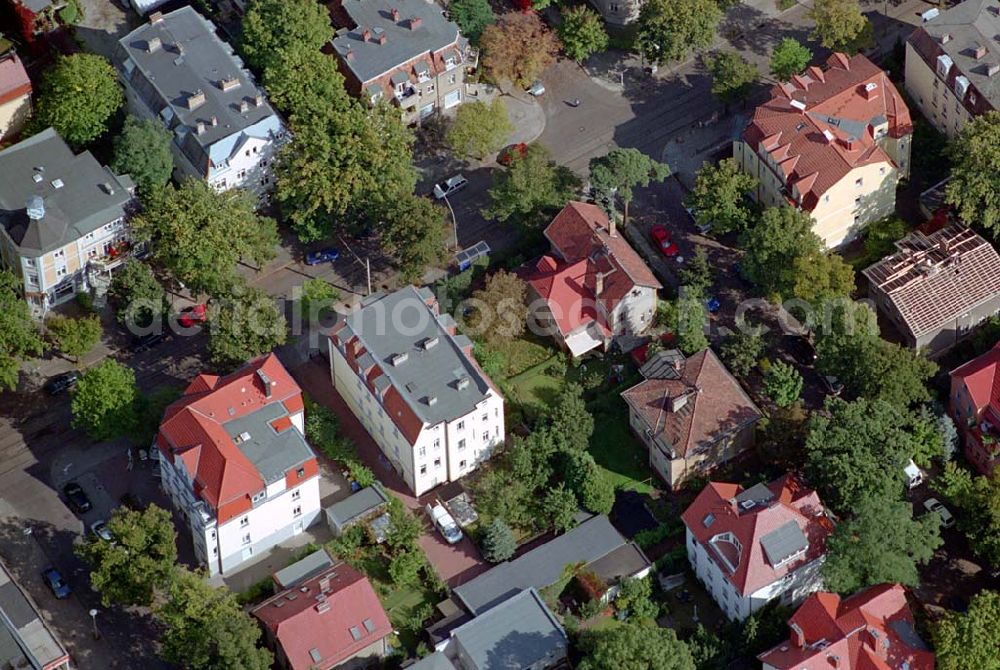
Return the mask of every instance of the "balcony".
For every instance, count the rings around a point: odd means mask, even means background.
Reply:
[[[409,84],[406,84],[396,88],[395,97],[398,101],[402,102],[415,95],[417,91],[415,87]]]

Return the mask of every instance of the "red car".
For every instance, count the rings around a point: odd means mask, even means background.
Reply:
[[[508,167],[514,162],[515,158],[519,159],[525,157],[528,149],[528,145],[523,143],[509,145],[501,150],[498,155],[497,161],[501,166]]]
[[[672,242],[669,231],[663,225],[657,225],[652,227],[651,232],[651,236],[653,240],[657,245],[659,249],[665,256],[670,257],[676,256],[680,251],[676,244]]]
[[[207,309],[205,304],[198,304],[193,306],[185,308],[181,311],[178,317],[178,324],[185,328],[190,328],[194,326],[206,322]]]

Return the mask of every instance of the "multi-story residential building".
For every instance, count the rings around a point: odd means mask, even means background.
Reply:
[[[765,670],[935,670],[935,657],[917,633],[916,623],[907,603],[905,590],[900,584],[885,584],[870,587],[843,600],[838,594],[822,592],[811,594],[788,621],[790,638],[757,657]]]
[[[822,588],[821,568],[825,558],[825,542],[833,527],[816,492],[806,488],[792,475],[786,475],[766,485],[757,484],[745,490],[738,484],[710,482],[681,516],[686,528],[686,544],[690,564],[713,598],[730,619],[742,621],[769,602],[776,599],[785,605],[797,604],[809,594]]]
[[[603,19],[609,24],[621,26],[628,24],[637,19],[642,6],[642,0],[589,0],[590,4],[598,11]]]
[[[532,318],[543,333],[552,335],[560,345],[575,357],[597,348],[606,349],[617,337],[631,337],[644,332],[652,323],[660,284],[642,258],[616,230],[616,225],[598,205],[570,201],[543,232],[551,245],[551,254],[543,256],[535,265],[518,272],[531,289]]]
[[[651,357],[640,370],[645,380],[620,394],[629,406],[630,426],[649,451],[650,466],[675,490],[691,477],[706,475],[715,467],[732,459],[753,445],[755,425],[764,416],[710,348],[686,358],[677,350],[661,351]]]
[[[40,318],[53,306],[72,299],[77,292],[88,289],[96,272],[102,275],[124,261],[129,248],[127,217],[134,203],[134,185],[130,177],[116,175],[87,152],[76,155],[54,129],[49,128],[0,152],[0,259],[18,278],[33,314]]]
[[[446,18],[439,5],[421,0],[334,0],[329,5],[334,24],[337,29],[332,45],[349,92],[374,103],[383,100],[394,102],[401,108],[404,122],[415,123],[438,112],[450,109],[463,102],[464,68],[468,47],[467,40],[461,36],[457,25]]]
[[[758,183],[752,197],[765,206],[791,205],[809,213],[814,220],[814,230],[829,248],[841,246],[854,238],[863,227],[894,212],[896,185],[909,174],[912,126],[908,108],[887,74],[861,54],[850,58],[842,53],[831,54],[824,69],[816,66],[773,88],[771,100],[758,107],[741,138],[734,142],[734,158],[743,171],[755,177]]]
[[[907,345],[916,349],[926,349],[929,354],[939,354],[969,334],[983,320],[1000,312],[1000,256],[990,243],[970,229],[958,224],[950,224],[932,232],[915,231],[895,243],[898,252],[865,269],[863,273],[868,280],[871,298],[905,338]]]
[[[15,581],[5,565],[0,562],[0,668],[32,670],[70,670],[70,656],[54,633],[49,627],[33,600]]]
[[[995,0],[964,0],[921,24],[907,39],[905,61],[905,88],[926,119],[950,138],[955,137],[969,119],[1000,108],[1000,48],[995,39],[1000,32],[1000,4]]]
[[[304,438],[304,406],[301,390],[273,353],[254,360],[236,372],[223,377],[201,373],[187,388],[181,398],[167,408],[155,442],[162,465],[162,486],[189,524],[197,557],[211,574],[225,573],[306,529],[321,516],[318,461]]]
[[[950,378],[949,412],[961,433],[965,457],[984,475],[992,475],[1000,461],[1000,341],[991,350],[951,371]]]
[[[129,111],[139,117],[157,119],[171,131],[176,179],[191,176],[205,180],[220,192],[238,186],[263,197],[273,188],[272,168],[276,152],[288,137],[284,125],[231,47],[217,36],[214,25],[188,5],[167,14],[153,12],[147,22],[120,40],[115,59],[126,94]]]
[[[439,484],[460,479],[489,457],[494,447],[505,440],[503,397],[472,357],[472,341],[457,333],[456,324],[448,313],[440,314],[437,300],[429,289],[408,286],[388,295],[376,294],[364,300],[355,312],[340,316],[328,335],[332,384],[409,487],[419,496]]]
[[[31,101],[32,85],[21,61],[15,51],[11,50],[0,55],[0,141],[14,136],[22,129],[31,112]]]

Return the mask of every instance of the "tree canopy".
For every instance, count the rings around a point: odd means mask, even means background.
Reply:
[[[115,307],[118,320],[125,325],[147,326],[167,311],[166,292],[155,276],[150,266],[137,258],[130,258],[113,274],[108,295]]]
[[[958,217],[967,224],[981,226],[996,237],[1000,237],[1000,111],[991,111],[984,115],[975,117],[966,123],[957,137],[949,146],[949,153],[952,159],[951,179],[946,186],[946,202],[956,208]]]
[[[101,594],[102,604],[107,608],[113,604],[150,606],[154,601],[154,595],[168,586],[175,576],[177,557],[174,526],[170,512],[152,504],[140,512],[126,507],[117,507],[106,524],[113,541],[93,537],[76,547],[76,553],[91,566],[90,580],[93,587]]]
[[[773,49],[770,61],[770,71],[775,78],[782,82],[790,80],[792,76],[799,74],[804,71],[812,58],[812,52],[794,38],[786,37]]]
[[[77,362],[92,349],[99,341],[103,331],[100,319],[97,315],[83,316],[76,319],[59,314],[54,314],[46,321],[46,327],[49,336],[55,346],[66,355],[74,358]]]
[[[511,82],[523,87],[529,86],[554,60],[559,48],[558,38],[542,21],[538,14],[531,12],[511,12],[501,15],[496,23],[485,28],[480,39],[480,45],[483,51],[482,64],[489,78],[496,83]]]
[[[446,222],[447,210],[428,198],[409,194],[388,205],[381,231],[382,249],[393,261],[406,281],[418,282],[427,268],[444,262],[452,239],[451,222]]]
[[[585,657],[578,666],[578,670],[606,670],[610,668],[628,668],[632,670],[695,670],[694,662],[686,645],[678,639],[673,629],[651,625],[647,626],[629,622],[617,626],[583,631],[579,643]]]
[[[459,26],[461,34],[468,38],[473,44],[477,44],[485,28],[496,21],[496,17],[488,0],[453,0],[448,6],[448,17]]]
[[[661,182],[670,176],[670,169],[666,164],[656,161],[634,148],[615,148],[605,155],[591,159],[590,164],[591,185],[600,192],[617,195],[622,201],[624,206],[624,224],[628,223],[628,207],[633,197],[635,187],[647,187],[652,182]]]
[[[250,0],[242,21],[242,32],[239,47],[249,65],[259,71],[267,71],[284,52],[294,49],[307,49],[317,53],[334,37],[328,12],[324,5],[313,0]]]
[[[817,252],[821,249],[821,241],[813,231],[813,221],[810,214],[789,206],[765,209],[759,222],[744,233],[741,239],[741,246],[746,252],[741,266],[743,274],[760,289],[764,295],[777,294],[784,297],[791,294],[797,278],[794,267],[796,258]]]
[[[973,668],[980,670],[1000,670],[1000,637],[996,634],[1000,627],[1000,592],[985,590],[971,598],[967,612],[948,612],[931,626],[938,670],[967,670]]]
[[[170,178],[173,167],[173,158],[171,152],[172,135],[158,120],[152,119],[140,120],[130,115],[126,120],[122,132],[114,138],[114,155],[110,166],[117,173],[130,175],[137,185],[139,193],[145,196],[166,184]]]
[[[646,0],[642,5],[637,23],[638,29],[636,43],[646,60],[662,65],[668,62],[682,60],[692,52],[708,47],[715,37],[717,26],[723,14],[715,0]]]
[[[488,104],[478,101],[468,102],[459,106],[447,131],[446,140],[454,152],[460,155],[481,160],[503,147],[514,130],[514,126],[509,119],[507,109],[502,99],[496,98]]]
[[[722,51],[716,55],[706,58],[706,63],[712,78],[711,90],[714,95],[727,105],[744,99],[749,95],[752,85],[759,80],[760,74],[756,66],[748,62],[745,58],[735,51]]]
[[[514,555],[517,545],[513,534],[507,523],[500,518],[496,518],[484,529],[481,543],[484,558],[491,563],[499,563],[507,560]]]
[[[698,169],[694,187],[686,197],[686,204],[694,210],[694,218],[699,225],[710,225],[712,233],[723,234],[733,231],[741,231],[746,229],[750,221],[752,212],[747,195],[757,186],[757,180],[752,176],[741,171],[734,159],[728,158],[719,162],[717,166],[710,162],[706,162]]]
[[[943,495],[961,511],[957,516],[958,526],[966,536],[972,549],[976,554],[994,565],[1000,565],[1000,475],[988,477],[982,475],[973,477],[967,470],[958,466],[954,463],[946,463],[943,475],[936,480]]]
[[[827,557],[823,567],[824,584],[831,590],[844,594],[850,594],[865,587],[882,583],[900,583],[913,587],[919,584],[918,565],[927,563],[942,543],[939,532],[940,518],[935,514],[927,515],[914,520],[910,502],[882,497],[864,496],[852,502],[850,518],[839,522],[827,540]]]
[[[135,406],[137,391],[134,371],[112,359],[106,359],[85,372],[77,383],[71,402],[72,424],[74,428],[82,428],[93,440],[108,440],[131,434],[135,427]]]
[[[572,199],[579,181],[571,171],[552,162],[548,151],[539,144],[530,144],[524,157],[515,158],[508,168],[493,170],[493,184],[489,191],[491,205],[482,212],[484,217],[504,221],[513,220],[526,225],[547,223],[546,215],[564,206],[567,200]]]
[[[558,27],[558,34],[563,46],[563,50],[570,58],[579,62],[586,60],[592,54],[603,51],[608,47],[609,38],[604,26],[604,21],[596,11],[584,5],[561,9],[561,16],[562,20]]]
[[[237,281],[236,266],[243,259],[261,265],[272,258],[279,240],[274,219],[260,216],[255,211],[256,204],[251,194],[238,188],[218,193],[204,181],[188,178],[177,188],[169,186],[159,190],[151,197],[144,212],[132,222],[135,239],[153,241],[153,257],[195,293],[223,294],[231,290]]]
[[[94,54],[79,53],[59,58],[53,67],[46,71],[39,89],[36,108],[30,127],[35,133],[52,125],[67,143],[78,149],[98,138],[106,131],[108,123],[124,102],[124,94],[118,82],[117,74],[113,66],[104,58]]]
[[[40,355],[44,349],[44,344],[37,327],[31,316],[28,304],[20,294],[21,282],[8,270],[0,270],[0,388],[14,389],[17,385],[22,362],[32,355]]]
[[[765,395],[769,397],[778,407],[788,407],[798,400],[801,394],[803,383],[802,376],[795,367],[782,361],[774,361],[765,374],[762,389]]]
[[[508,341],[521,335],[524,331],[528,312],[527,305],[527,284],[515,274],[501,269],[487,277],[482,289],[475,291],[472,298],[477,301],[475,330],[486,342]]]
[[[815,0],[808,16],[815,22],[815,26],[812,37],[819,40],[824,49],[843,50],[851,46],[867,27],[868,21],[861,11],[858,0]]]
[[[212,362],[224,367],[235,367],[254,357],[267,353],[286,342],[287,326],[285,318],[278,310],[273,298],[259,288],[242,286],[224,298],[213,302],[210,306],[208,325],[209,338],[208,349]]]

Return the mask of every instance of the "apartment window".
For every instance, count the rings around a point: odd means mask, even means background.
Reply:
[[[466,443],[465,439],[460,439],[458,443],[458,450],[460,451],[465,449]]]
[[[250,151],[249,149],[245,151],[245,156],[249,157],[250,155]]]
[[[241,169],[237,174],[237,178],[238,180],[242,180],[246,177],[247,171],[246,169]]]
[[[886,168],[884,167],[880,167],[880,175],[885,175],[886,173]]]
[[[422,446],[421,446],[418,451],[418,455],[421,457],[425,457],[426,455],[426,448]]]
[[[429,94],[434,92],[435,90],[435,86],[434,84],[430,84],[424,89],[424,93]]]
[[[824,195],[823,201],[828,204],[830,200],[830,196],[827,194],[828,195]]]
[[[38,274],[27,274],[27,281],[28,285],[33,286],[38,286]]]
[[[248,516],[246,516],[240,519],[240,526],[241,528],[246,527],[249,525],[249,520]]]
[[[463,460],[461,460],[459,465],[461,470],[462,469],[464,470],[467,466],[467,461]]]
[[[302,515],[302,509],[301,505],[298,505],[293,508],[292,513],[293,511],[293,517],[298,517]]]
[[[486,431],[483,435],[483,441],[484,443],[488,443],[489,439],[489,433],[487,432]]]
[[[439,458],[437,458],[434,460],[434,464],[435,468],[440,468],[441,466],[441,459]]]
[[[255,503],[259,502],[259,501],[264,499],[266,492],[262,491],[257,494],[255,494],[252,498],[252,502]]]
[[[305,469],[303,468],[298,468],[297,473],[297,477],[302,479],[305,475]]]
[[[243,536],[242,541],[242,545],[247,545],[251,544],[251,535],[248,533]]]
[[[292,498],[293,502],[295,500],[299,500],[301,497],[301,492],[298,488],[292,492],[291,500]]]
[[[939,85],[939,80],[935,78],[933,81],[933,88],[937,89]]]
[[[464,430],[464,421],[459,421],[457,425],[457,430],[461,431]]]
[[[27,267],[35,267],[35,263],[34,259],[30,258],[25,258],[24,261],[24,265]]]
[[[861,187],[863,184],[863,178],[858,178],[855,182],[856,187]]]
[[[433,446],[435,450],[439,449],[441,445],[440,442],[440,438],[435,438],[433,444]]]
[[[54,252],[53,253],[53,257],[57,259],[65,258],[65,250],[61,249]]]
[[[455,84],[457,80],[455,75],[453,74],[448,77],[448,80],[449,84]]]
[[[482,419],[485,423],[486,422],[489,420],[488,417],[488,413],[485,413],[482,415]]]
[[[620,5],[615,3],[613,3],[609,5],[609,11],[614,12],[619,12],[620,10]]]
[[[859,195],[859,197],[856,197],[854,202],[855,206],[857,206],[861,204],[862,199]]]
[[[65,265],[62,265],[56,268],[56,276],[58,277],[62,277],[66,275],[67,273],[67,269]]]
[[[427,470],[427,466],[425,465],[421,465],[419,469],[420,476],[421,475],[426,475]]]
[[[218,553],[218,548],[217,546],[213,546],[212,548],[212,552],[213,556],[217,555]]]

